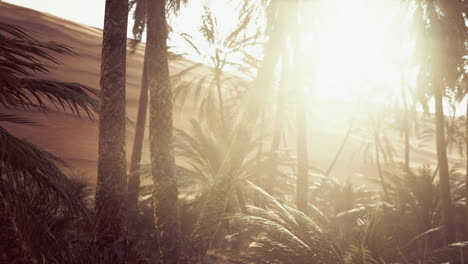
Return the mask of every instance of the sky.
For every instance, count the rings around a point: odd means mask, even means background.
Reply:
[[[46,13],[85,25],[95,27],[101,29],[103,28],[104,20],[105,0],[6,0],[2,1],[25,7]],[[201,10],[201,5],[192,5],[189,12],[188,10],[183,10],[184,14],[184,27],[179,22],[175,27],[180,31],[192,31],[194,26],[199,24],[199,16],[195,15],[195,10]],[[132,19],[128,19],[128,37],[132,37],[132,29],[133,23]]]
[[[86,25],[102,29],[104,20],[105,0],[3,0],[6,2],[33,9]],[[221,19],[217,21],[222,23],[222,28],[226,27],[234,22],[236,18],[232,11],[226,12],[226,10],[234,10],[229,7],[226,0],[205,0],[201,1],[195,1],[190,5],[182,10],[179,17],[170,22],[175,31],[188,33],[195,32],[201,23],[202,7],[202,2],[207,3],[216,13],[221,14]],[[339,28],[349,24],[352,29],[345,29],[352,31],[353,34],[362,33],[358,39],[369,37],[376,39],[375,35],[369,33],[374,33],[369,26],[376,23],[369,23],[369,17],[364,13],[365,9],[361,8],[355,12],[350,12],[348,7],[345,13],[355,13],[346,24],[339,24]],[[343,56],[335,56],[339,63],[337,64],[343,64],[343,58],[355,65],[356,59],[351,56],[354,54],[362,55],[355,52],[360,50],[354,48],[352,53],[345,49],[343,50],[339,40],[332,40],[324,43],[329,47],[331,43],[337,45],[336,50],[342,50],[345,52]],[[330,62],[331,68],[335,70],[328,70],[329,73],[336,76],[336,70],[337,61],[330,59],[330,54],[334,54],[337,52],[321,52],[327,56],[325,62]],[[174,38],[169,41],[169,45],[178,47],[181,42]],[[321,89],[322,92],[331,91],[331,97],[339,91],[333,89]],[[332,80],[337,78],[331,77],[324,73],[318,74],[328,80]],[[332,8],[334,15],[339,12],[337,7],[342,6],[343,3]],[[129,38],[131,35],[132,19],[129,19]],[[367,46],[361,48],[366,55],[369,51]],[[362,41],[358,41],[355,46],[358,47],[362,46]],[[376,54],[386,53],[378,50],[377,50]],[[329,14],[325,17],[334,17],[333,14]],[[366,56],[370,58],[377,58],[378,56]],[[327,94],[324,95],[320,94],[319,97],[327,97]],[[354,70],[353,74],[360,76],[363,74],[357,74]],[[385,8],[378,8],[381,10],[389,10]],[[377,9],[370,12],[375,14]],[[365,18],[360,22],[359,17]],[[386,30],[385,31],[387,35],[390,32]],[[333,5],[334,1],[329,1]],[[361,30],[356,31],[356,27]],[[324,68],[328,64],[324,63]],[[386,15],[381,14],[383,18]],[[464,109],[463,106],[458,109]],[[350,22],[354,20],[354,24]],[[346,67],[338,67],[346,69]],[[363,4],[366,1],[362,0]],[[330,50],[330,47],[325,48]],[[339,2],[341,0],[334,0]]]
[[[3,0],[6,2],[25,7],[33,9],[60,17],[83,24],[99,28],[103,28],[105,1],[103,0],[33,0]]]
[[[5,0],[2,2],[6,2],[25,7],[46,13],[86,25],[102,29],[103,28],[104,20],[105,0]],[[205,2],[215,6],[219,4],[220,0],[216,1],[208,0],[203,1],[197,1],[181,11],[181,16],[184,17],[183,21],[175,21],[175,27],[182,32],[191,32],[200,24],[200,20],[202,7],[202,2]],[[132,18],[128,20],[129,26],[128,35],[131,37]]]

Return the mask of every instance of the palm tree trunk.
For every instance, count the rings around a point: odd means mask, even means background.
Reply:
[[[308,162],[307,139],[307,122],[305,114],[304,100],[304,96],[303,87],[299,87],[298,100],[296,109],[297,143],[296,141],[297,155],[297,171],[296,194],[296,205],[299,210],[307,214],[308,202]]]
[[[153,193],[154,207],[154,214],[160,241],[160,259],[162,263],[169,264],[176,264],[179,258],[181,246],[181,235],[179,214],[178,207],[178,193],[177,182],[175,172],[175,163],[173,153],[173,135],[172,94],[170,83],[167,48],[167,38],[168,30],[166,20],[166,0],[152,0],[147,3],[148,12],[147,47],[148,55],[151,59],[148,63],[149,84],[150,98],[150,126],[149,130],[151,159],[151,169],[153,177],[154,187]]]
[[[329,176],[331,173],[343,150],[344,150],[344,146],[345,146],[348,140],[351,133],[353,127],[352,124],[354,122],[351,122],[351,124],[342,141],[337,152],[336,153],[332,161],[328,167],[325,173],[325,176]]]
[[[218,100],[218,104],[222,129],[225,130],[227,129],[226,124],[225,116],[224,111],[224,104],[222,91],[221,82],[221,78],[222,70],[216,68],[215,74],[215,78],[217,91]],[[228,131],[224,131],[225,134]]]
[[[387,187],[383,174],[381,167],[380,160],[380,153],[379,142],[377,133],[375,133],[375,154],[376,164],[378,172],[379,177],[381,182],[383,191],[384,191],[385,199],[388,201],[390,201],[389,193],[388,192]]]
[[[143,146],[146,122],[148,99],[148,84],[147,61],[146,51],[145,56],[143,70],[141,89],[138,107],[137,119],[136,124],[134,141],[131,159],[128,186],[128,206],[129,210],[134,212],[138,211],[138,200],[140,185],[140,164],[143,150]]]
[[[409,120],[409,112],[407,98],[404,87],[404,85],[402,89],[402,93],[404,104],[404,130],[405,150],[405,169],[406,173],[410,173],[410,142],[409,135],[410,131]]]
[[[0,192],[0,225],[1,229],[0,250],[0,263],[36,264],[37,262],[23,240],[16,224],[14,215],[10,209],[7,201],[4,196]]]
[[[128,1],[124,0],[106,0],[105,17],[103,35],[103,43],[101,65],[101,82],[99,119],[98,174],[95,204],[96,220],[96,244],[111,255],[112,263],[126,263],[127,253],[126,213],[126,200],[127,196],[125,139],[126,129],[125,95],[126,81],[126,57]]]
[[[405,136],[405,169],[408,174],[410,170],[410,146],[409,133],[409,129],[408,122],[406,114],[405,115]]]
[[[266,187],[269,182],[266,178],[264,172],[265,170],[263,162],[262,163],[263,149],[264,144],[263,140],[259,140],[257,147],[256,159],[256,166],[255,171],[258,176],[258,178],[256,178],[257,182],[255,184],[262,187],[265,190],[267,190]],[[261,114],[260,121],[259,134],[261,139],[264,135],[264,130],[265,126],[264,121],[264,113]],[[253,196],[253,205],[255,206],[259,206],[259,197],[258,193],[254,193]]]
[[[453,222],[452,213],[452,205],[450,187],[449,172],[446,148],[444,126],[444,116],[442,98],[442,92],[440,89],[436,89],[435,96],[434,95],[436,108],[435,110],[436,118],[436,137],[437,153],[439,168],[439,172],[440,190],[442,206],[442,216],[443,222],[445,226],[445,234],[446,242],[450,243],[455,241],[455,227]]]
[[[264,181],[265,191],[270,194],[272,194],[276,185],[277,179],[277,152],[280,145],[282,129],[281,128],[283,119],[287,82],[287,57],[286,52],[283,52],[281,64],[281,78],[277,98],[277,102],[273,132],[273,136],[270,149],[269,164],[266,175],[264,177]]]
[[[466,221],[465,219],[466,225],[466,232],[468,236],[468,95],[467,97],[467,107],[465,117],[465,130],[466,150],[466,166],[465,193],[465,199]]]

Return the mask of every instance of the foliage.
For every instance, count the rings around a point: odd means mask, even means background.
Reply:
[[[299,80],[291,73],[316,63],[291,62],[293,39],[305,32],[311,33],[314,29],[287,28],[283,25],[295,20],[282,13],[276,0],[266,1],[241,1],[238,21],[229,32],[221,30],[225,23],[205,5],[200,32],[180,33],[192,52],[183,55],[197,62],[172,76],[175,103],[183,108],[190,102],[199,109],[197,118],[192,120],[188,129],[176,129],[174,140],[180,211],[185,248],[199,242],[188,239],[204,207],[217,212],[204,212],[209,227],[221,226],[210,243],[209,259],[214,263],[309,263],[375,264],[394,263],[461,263],[468,258],[466,242],[450,244],[444,243],[440,183],[435,179],[436,171],[427,166],[420,169],[404,168],[397,162],[403,151],[396,141],[394,130],[408,135],[408,141],[417,138],[425,142],[433,139],[434,133],[429,108],[430,99],[439,88],[453,110],[445,119],[447,149],[456,148],[460,157],[466,153],[466,117],[456,116],[455,105],[466,97],[466,1],[418,1],[412,14],[416,35],[414,56],[418,65],[404,65],[405,71],[413,67],[417,68],[417,84],[413,88],[406,75],[398,95],[394,94],[379,106],[360,97],[356,109],[366,105],[366,113],[352,112],[350,133],[360,141],[362,152],[376,164],[378,177],[370,173],[361,178],[351,174],[333,178],[310,165],[307,215],[293,207],[297,178],[295,170],[298,159],[291,155],[296,150],[287,145],[272,147],[269,153],[263,147],[271,142],[273,110],[282,107],[277,137],[289,137],[291,132],[283,128],[292,104],[283,98],[295,93],[293,85],[302,86],[309,80]],[[108,263],[111,252],[98,252],[93,241],[92,210],[92,191],[88,184],[65,176],[66,163],[59,158],[22,139],[16,137],[0,126],[0,191],[13,206],[16,219],[25,240],[36,258],[48,263]],[[33,78],[37,73],[46,74],[60,63],[52,54],[79,55],[70,47],[51,42],[40,42],[24,30],[13,25],[0,23],[0,104],[6,109],[20,109],[24,111],[49,111],[54,109],[68,111],[78,116],[84,112],[90,118],[97,112],[97,91],[80,84]],[[154,226],[152,183],[141,186],[138,209],[128,213],[134,224],[130,233],[130,263],[157,263],[160,240]],[[467,222],[465,193],[466,179],[455,166],[450,173],[452,215],[457,230],[463,230]],[[285,89],[278,93],[278,103],[271,108],[262,103],[261,121],[243,101],[260,103],[255,96],[262,78],[269,78],[267,90],[263,88],[262,101],[274,104],[271,95],[276,93],[277,72]],[[142,40],[147,21],[147,0],[132,0],[135,44]],[[261,63],[257,57],[262,40],[269,37],[274,42],[270,50],[278,53],[267,61],[271,72],[258,78]],[[5,110],[0,115],[0,122],[18,125],[39,125],[31,120]],[[262,183],[271,177],[277,179],[275,189],[268,193],[249,181]],[[166,1],[168,10],[175,15],[185,1]],[[221,189],[226,192],[212,196],[217,204],[205,206],[210,194]],[[257,20],[261,16],[269,21],[265,33]],[[142,165],[140,171],[144,177],[152,173],[149,165]],[[197,69],[201,73],[189,80],[186,74]],[[468,233],[459,231],[457,239],[463,241]],[[417,113],[417,100],[427,114]],[[315,20],[311,15],[301,22]],[[322,125],[319,120],[310,127]]]
[[[59,167],[67,167],[66,163],[54,155],[24,140],[11,135],[6,129],[0,126],[0,170],[0,192],[14,209],[21,232],[37,259],[45,258],[56,263],[62,263],[75,257],[73,248],[84,236],[79,235],[80,227],[90,223],[89,213],[86,204],[90,193],[86,184],[68,178]],[[79,84],[33,78],[36,73],[48,73],[52,67],[48,64],[60,63],[50,53],[77,55],[70,47],[52,42],[41,42],[19,27],[0,22],[0,86],[3,90],[0,94],[0,102],[4,108],[14,109],[47,111],[52,107],[68,110],[77,115],[84,111],[90,118],[97,111],[97,91]],[[0,121],[24,125],[36,125],[33,121],[11,113],[1,113]]]

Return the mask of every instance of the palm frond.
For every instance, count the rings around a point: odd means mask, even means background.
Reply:
[[[56,64],[60,63],[51,53],[70,55],[74,56],[78,55],[73,49],[68,46],[59,44],[52,42],[42,42],[38,41],[32,37],[24,30],[16,26],[5,23],[0,23],[0,74],[3,78],[0,78],[0,104],[7,108],[23,108],[30,109],[34,108],[44,110],[48,109],[48,104],[67,110],[79,115],[80,111],[84,111],[90,116],[97,111],[97,90],[79,84],[48,80],[32,79],[34,72],[49,72],[52,67],[48,63]]]
[[[15,114],[1,113],[0,114],[0,122],[5,122],[17,124],[32,125],[37,125],[37,123],[33,121],[26,118],[24,118]]]
[[[245,261],[260,261],[257,263],[342,263],[333,241],[314,221],[301,212],[297,210],[282,204],[257,186],[250,183],[250,186],[260,194],[260,198],[265,205],[265,208],[253,207],[249,207],[248,214],[238,214],[232,217],[232,224],[250,236],[252,242],[245,253],[240,255],[237,260],[242,259]]]

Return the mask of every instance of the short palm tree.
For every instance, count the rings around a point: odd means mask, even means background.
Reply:
[[[255,190],[260,194],[260,198],[265,205],[265,208],[253,207],[248,207],[248,214],[238,214],[231,219],[232,223],[238,228],[249,235],[252,241],[244,253],[238,256],[232,258],[232,262],[237,263],[293,263],[297,264],[304,263],[343,263],[341,256],[331,236],[326,232],[310,218],[303,213],[295,209],[280,202],[256,186],[252,185]]]

